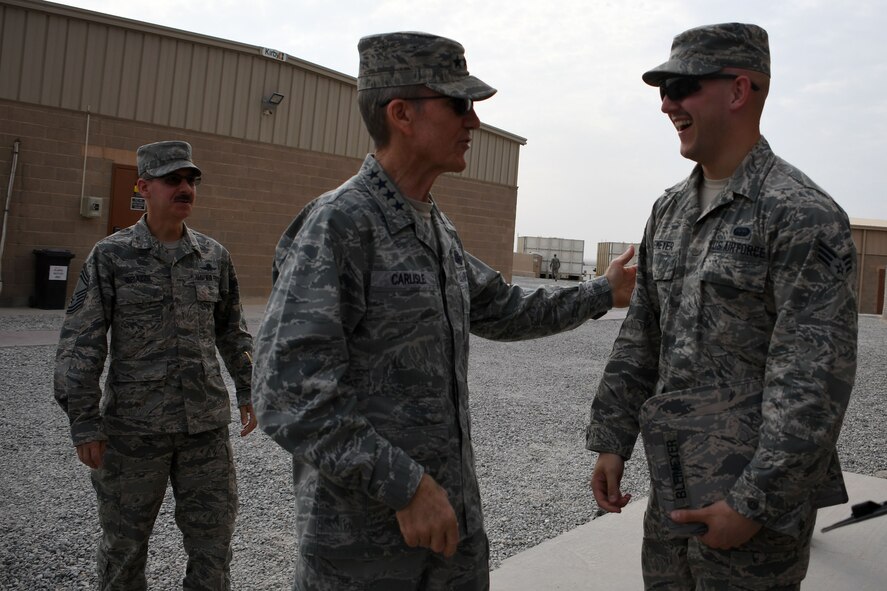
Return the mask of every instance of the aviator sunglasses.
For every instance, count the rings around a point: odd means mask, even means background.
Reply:
[[[469,98],[461,98],[442,95],[438,95],[436,96],[412,97],[401,98],[401,100],[412,101],[447,99],[450,103],[451,107],[457,116],[464,116],[473,110],[473,100]],[[385,106],[395,99],[390,99],[379,106]]]
[[[189,185],[193,187],[199,185],[202,179],[201,175],[180,175],[175,173],[171,173],[159,177],[155,177],[156,179],[161,181],[168,186],[173,187],[178,187],[183,180]]]
[[[687,76],[671,78],[664,80],[659,86],[660,94],[660,98],[664,99],[667,95],[670,100],[677,102],[680,101],[697,92],[701,89],[701,81],[713,79],[736,79],[740,75],[721,73],[712,74],[700,76]],[[752,91],[758,91],[759,87],[752,81],[751,85]]]

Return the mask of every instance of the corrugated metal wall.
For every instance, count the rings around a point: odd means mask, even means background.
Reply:
[[[372,144],[359,115],[355,79],[290,57],[284,62],[262,56],[260,48],[164,28],[77,9],[31,1],[3,0],[0,4],[0,98],[97,114],[355,158],[372,151]],[[475,134],[467,168],[460,176],[508,186],[516,186],[521,138],[484,126]],[[276,91],[286,96],[274,115],[263,115],[262,98]]]

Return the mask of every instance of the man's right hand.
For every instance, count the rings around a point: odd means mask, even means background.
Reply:
[[[594,468],[590,483],[594,495],[599,507],[609,512],[620,513],[622,508],[632,499],[630,494],[622,495],[620,485],[624,469],[624,460],[620,455],[611,453],[600,453]]]
[[[449,557],[455,554],[459,539],[458,525],[455,514],[446,492],[430,475],[424,474],[414,495],[410,502],[404,509],[397,511],[396,515],[401,532],[407,545],[411,547],[425,547]]]
[[[628,306],[635,287],[637,272],[637,265],[626,266],[633,257],[635,253],[634,246],[629,246],[627,250],[613,260],[605,271],[605,275],[610,285],[613,301],[613,308],[620,308]]]
[[[76,446],[76,449],[78,457],[82,463],[93,469],[99,469],[102,465],[107,442],[105,441],[92,441]]]

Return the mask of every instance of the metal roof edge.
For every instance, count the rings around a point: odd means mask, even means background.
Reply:
[[[851,227],[863,229],[883,229],[887,230],[887,220],[883,220],[862,218],[856,218],[850,217],[849,220]]]
[[[0,0],[0,4],[10,5],[33,11],[39,11],[51,14],[84,20],[178,39],[245,53],[252,55],[261,55],[263,47],[229,40],[142,21],[42,0]],[[356,78],[311,62],[295,57],[286,53],[286,63],[344,82],[356,85]]]

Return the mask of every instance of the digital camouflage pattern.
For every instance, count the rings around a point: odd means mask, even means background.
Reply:
[[[359,59],[358,90],[417,85],[423,85],[446,96],[484,100],[494,95],[496,90],[477,78],[469,75],[462,45],[450,39],[425,33],[413,32],[396,32],[363,37],[358,43]]]
[[[613,301],[605,277],[567,289],[526,291],[505,283],[500,274],[465,252],[453,225],[434,205],[430,224],[421,219],[372,156],[367,156],[358,174],[338,188],[309,203],[280,239],[275,258],[272,291],[256,343],[253,390],[259,425],[293,456],[297,512],[296,524],[300,553],[336,558],[368,558],[411,551],[403,541],[394,513],[407,505],[426,471],[446,490],[456,514],[462,539],[482,530],[481,504],[472,452],[467,380],[469,333],[496,340],[513,340],[544,336],[575,327],[608,311]]]
[[[675,533],[672,527],[664,525],[668,519],[657,496],[659,492],[652,488],[646,507],[644,523],[644,542],[640,553],[645,591],[722,591],[726,590],[759,591],[799,591],[799,582],[804,579],[809,564],[810,546],[816,515],[812,511],[800,520],[798,535],[791,536],[765,528],[740,547],[729,550],[713,549],[695,537],[675,539]]]
[[[237,508],[236,483],[227,426],[231,418],[229,393],[221,375],[216,349],[220,352],[235,383],[239,407],[250,403],[251,353],[252,341],[243,318],[236,275],[228,253],[219,243],[187,227],[176,251],[169,252],[151,233],[143,217],[139,222],[98,242],[85,263],[66,314],[56,358],[55,397],[69,417],[74,446],[98,440],[107,440],[103,466],[91,472],[103,531],[98,554],[99,587],[103,589],[144,589],[148,538],[170,479],[176,499],[176,519],[189,557],[184,589],[228,589],[230,546]],[[109,349],[106,334],[111,330],[109,367],[102,398],[100,379]]]
[[[642,75],[643,81],[655,87],[668,78],[679,76],[700,76],[714,73],[729,67],[751,70],[770,75],[770,58],[768,36],[764,29],[756,25],[737,23],[726,23],[693,28],[674,37],[669,60]]]
[[[694,468],[710,474],[730,447],[737,451],[754,444],[754,453],[725,493],[726,501],[733,509],[773,531],[796,537],[814,508],[847,501],[835,447],[855,377],[857,332],[856,253],[847,216],[833,200],[804,174],[775,155],[762,137],[706,211],[699,211],[697,191],[702,169],[698,165],[690,177],[666,191],[654,206],[639,250],[637,287],[592,406],[587,438],[587,449],[630,457],[639,429],[663,429],[646,421],[667,424],[658,411],[673,419],[678,436],[698,437],[702,404],[719,405],[733,400],[741,410],[746,397],[755,397],[760,383],[760,414],[739,412],[741,419],[711,415],[711,428],[727,430],[689,458]],[[653,458],[667,453],[655,439],[645,442]],[[651,464],[651,475],[662,468]],[[712,464],[705,472],[706,454]]]
[[[198,175],[202,172],[192,161],[192,149],[189,143],[182,141],[162,141],[140,146],[137,151],[137,164],[139,178],[148,179],[159,177],[184,168],[193,169]]]
[[[489,543],[485,533],[481,531],[461,540],[454,555],[449,558],[425,548],[413,548],[381,560],[377,558],[328,558],[324,556],[300,554],[297,558],[294,591],[489,591]]]
[[[678,524],[667,517],[673,509],[701,508],[723,499],[754,454],[757,447],[759,426],[761,422],[762,383],[759,378],[746,381],[659,394],[648,399],[641,407],[639,421],[650,469],[651,488],[656,490],[664,526],[676,533],[691,535],[705,533],[703,524]]]
[[[143,216],[139,222],[98,242],[86,260],[67,311],[56,356],[55,397],[69,417],[74,445],[102,439],[109,433],[200,432],[228,425],[230,418],[230,402],[216,354],[217,346],[235,383],[239,407],[250,402],[251,359],[252,341],[243,318],[236,275],[227,250],[214,240],[187,227],[178,250],[170,255],[151,233]],[[102,407],[100,381],[108,349],[107,334],[111,328],[110,363]]]
[[[115,435],[109,441],[102,467],[91,471],[91,478],[98,497],[99,519],[102,529],[98,555],[99,585],[101,589],[146,590],[145,566],[148,553],[148,541],[170,480],[175,491],[175,521],[183,535],[183,544],[189,558],[182,589],[216,591],[230,588],[229,564],[232,556],[231,542],[238,505],[236,478],[228,426],[192,435],[180,433],[144,435]]]

